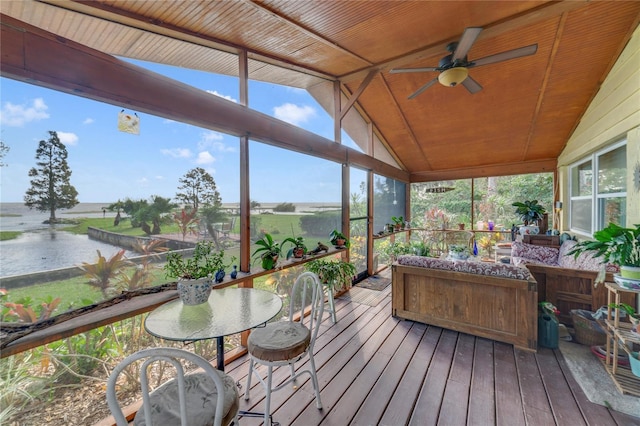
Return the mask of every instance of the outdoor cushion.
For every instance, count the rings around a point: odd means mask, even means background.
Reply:
[[[525,268],[499,262],[497,263],[473,261],[455,261],[422,256],[408,255],[399,255],[396,263],[407,266],[414,266],[435,269],[456,271],[480,275],[484,275],[524,280],[530,279],[530,272]]]
[[[252,331],[248,339],[247,346],[248,351],[254,356],[259,359],[267,361],[283,361],[295,358],[297,356],[304,353],[310,344],[311,336],[310,330],[299,322],[285,321],[281,321],[267,324],[264,328],[257,328]]]
[[[214,382],[205,372],[185,375],[185,392],[189,425],[208,426],[213,426],[217,399],[217,390]],[[150,394],[153,425],[161,425],[165,426],[180,425],[180,414],[178,390],[178,382],[171,379]],[[221,377],[225,388],[224,411],[222,424],[230,424],[237,410],[239,403],[238,390],[233,378],[217,371]],[[143,407],[141,407],[135,416],[134,425],[139,426],[146,426]]]

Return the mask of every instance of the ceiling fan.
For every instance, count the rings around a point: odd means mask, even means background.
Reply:
[[[447,47],[447,51],[452,52],[440,60],[438,67],[406,68],[391,69],[389,73],[432,72],[437,71],[441,73],[438,76],[421,87],[407,99],[413,99],[427,89],[437,82],[448,87],[454,87],[461,84],[472,94],[481,90],[482,86],[468,75],[468,69],[471,68],[486,65],[535,54],[539,45],[535,44],[503,52],[472,61],[467,60],[467,54],[470,49],[483,29],[479,27],[467,27],[461,38],[458,42],[452,42]]]

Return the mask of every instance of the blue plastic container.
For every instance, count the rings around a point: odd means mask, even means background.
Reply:
[[[554,349],[558,348],[559,342],[559,334],[558,330],[559,324],[557,318],[553,315],[545,313],[540,313],[538,319],[538,346]]]

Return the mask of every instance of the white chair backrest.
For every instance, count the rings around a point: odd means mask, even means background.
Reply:
[[[219,426],[222,422],[225,387],[222,380],[212,365],[205,359],[200,356],[182,349],[161,347],[141,350],[127,357],[114,368],[107,381],[107,402],[118,426],[127,426],[128,423],[118,402],[116,394],[116,386],[118,377],[125,368],[133,363],[144,359],[140,366],[140,381],[143,403],[145,422],[148,426],[152,424],[148,371],[148,366],[155,362],[165,361],[173,365],[176,370],[176,378],[178,385],[179,404],[182,426],[188,426],[184,377],[185,373],[181,360],[189,361],[201,368],[214,381],[218,395],[216,406],[214,425]]]
[[[305,272],[298,276],[291,291],[290,297],[289,314],[289,320],[294,322],[294,319],[299,317],[301,322],[311,331],[311,339],[310,348],[312,350],[315,339],[318,333],[324,310],[324,294],[322,285],[317,275],[311,272]],[[309,315],[305,316],[304,314],[307,307],[310,307]]]

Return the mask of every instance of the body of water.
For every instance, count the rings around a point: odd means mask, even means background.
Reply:
[[[38,212],[37,210],[30,210],[21,203],[1,203],[0,208],[0,231],[22,231],[23,233],[16,239],[0,241],[0,277],[10,276],[75,266],[85,263],[94,263],[97,258],[96,250],[100,250],[101,254],[107,258],[118,252],[120,248],[115,246],[90,239],[85,235],[77,235],[64,231],[65,227],[61,225],[52,226],[42,223],[49,218],[49,213]],[[102,211],[109,203],[80,203],[72,209],[56,211],[56,217],[60,219],[80,217],[115,217],[115,212]],[[126,255],[134,255],[131,251]]]

